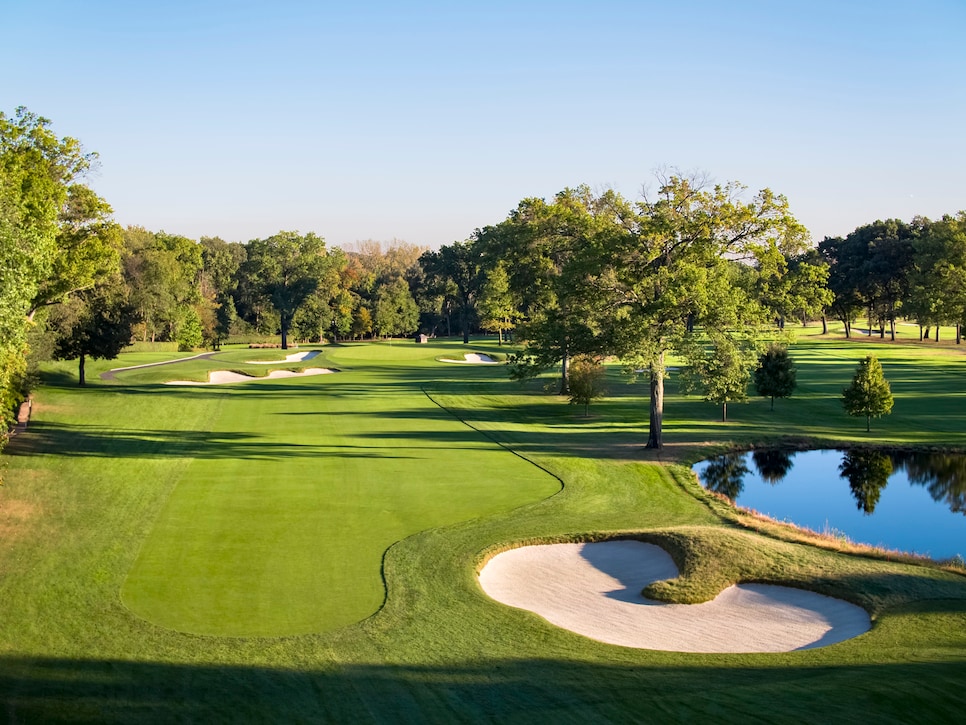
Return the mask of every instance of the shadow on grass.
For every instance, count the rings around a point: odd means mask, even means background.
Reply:
[[[485,660],[466,665],[347,665],[326,670],[300,670],[266,667],[185,665],[96,659],[89,660],[13,657],[0,658],[0,705],[5,722],[126,722],[588,722],[691,721],[713,717],[714,721],[798,722],[809,713],[825,722],[871,721],[880,722],[959,721],[965,699],[959,685],[966,676],[966,662],[950,653],[945,661],[924,662],[808,664],[807,655],[781,659],[782,667],[762,658],[690,656],[638,653],[608,663],[527,658]]]
[[[50,454],[66,457],[145,458],[176,458],[273,460],[280,459],[331,457],[390,458],[411,458],[400,454],[389,455],[375,447],[322,445],[318,446],[267,440],[256,434],[154,429],[134,430],[129,431],[85,425],[62,425],[38,421],[29,428],[29,435],[19,436],[17,445],[7,450],[11,456],[26,456]]]

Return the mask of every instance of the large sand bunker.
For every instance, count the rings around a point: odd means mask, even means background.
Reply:
[[[270,379],[312,376],[332,373],[337,371],[324,368],[311,368],[298,372],[287,370],[275,370],[262,377],[246,375],[230,371],[213,371],[209,373],[209,378],[208,382],[188,381],[169,381],[164,384],[170,385],[193,386],[226,384],[258,381]]]
[[[773,585],[747,584],[728,587],[712,601],[693,605],[661,603],[643,598],[641,590],[650,583],[678,576],[677,568],[668,554],[657,546],[636,541],[624,540],[607,542],[527,546],[503,552],[490,559],[479,574],[480,585],[489,596],[505,604],[531,611],[558,626],[606,643],[630,647],[683,652],[720,653],[781,652],[825,646],[845,640],[870,630],[870,618],[865,610],[847,602],[808,591]]]
[[[498,362],[486,354],[478,353],[465,353],[462,359],[439,358],[441,362],[463,364],[498,364]]]

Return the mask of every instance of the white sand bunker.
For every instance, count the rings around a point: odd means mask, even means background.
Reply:
[[[225,384],[258,381],[270,379],[312,376],[333,373],[333,370],[324,368],[309,368],[303,371],[296,372],[288,370],[273,370],[267,376],[261,377],[245,375],[230,371],[213,371],[209,373],[209,378],[208,382],[188,381],[169,381],[164,384],[170,385],[193,386]]]
[[[478,353],[464,353],[464,359],[458,359],[440,358],[440,362],[464,364],[498,364],[498,362],[486,354]]]
[[[286,356],[284,360],[262,361],[246,361],[250,364],[266,365],[288,363],[305,361],[310,360],[319,355],[321,351],[307,351],[290,354]]]
[[[857,636],[870,629],[870,618],[864,609],[841,600],[798,589],[771,585],[748,584],[729,587],[711,602],[692,605],[663,603],[645,599],[640,592],[648,584],[679,575],[674,562],[662,548],[641,542],[624,540],[593,543],[527,546],[503,552],[490,559],[479,574],[480,585],[489,596],[504,604],[532,611],[558,626],[605,643],[630,647],[683,652],[720,653],[781,652],[825,646]]]

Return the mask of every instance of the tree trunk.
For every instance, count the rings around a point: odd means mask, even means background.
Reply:
[[[286,315],[280,315],[281,339],[281,349],[285,350],[288,349],[287,337],[290,321]]]
[[[771,398],[771,408],[770,408],[773,412],[774,408],[774,402],[775,398],[773,395]]]
[[[85,355],[82,353],[79,357],[79,386],[85,386],[86,382],[85,375],[85,361],[86,363]]]
[[[850,324],[848,320],[844,320],[844,325],[845,335],[846,339],[849,339],[851,335],[851,328]]]
[[[663,448],[662,434],[664,389],[663,363],[664,359],[663,351],[658,357],[657,366],[653,362],[650,367],[650,403],[649,434],[646,448],[659,450]]]
[[[828,335],[827,319],[826,315],[822,314],[821,318],[822,326],[822,335]]]
[[[569,394],[569,351],[567,345],[565,344],[562,357],[561,368],[560,395],[564,396]]]
[[[927,325],[925,328],[924,339],[926,340],[930,339],[930,326]]]
[[[727,422],[727,402],[723,402],[722,405],[722,422]]]
[[[870,429],[871,416],[869,415],[867,415],[867,432],[870,432],[871,428]]]
[[[962,336],[962,327],[961,323],[956,323],[956,344],[959,345],[961,344]]]
[[[920,323],[919,326],[919,332],[920,342],[924,341],[923,340],[923,327]]]
[[[896,336],[895,325],[895,321],[894,317],[890,317],[890,333],[891,341],[895,343]]]
[[[935,332],[935,338],[934,338],[937,343],[940,341],[940,326],[937,324]]]

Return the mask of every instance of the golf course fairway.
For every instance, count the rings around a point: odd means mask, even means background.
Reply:
[[[686,465],[716,450],[788,440],[965,448],[963,353],[957,349],[851,341],[815,333],[794,344],[800,387],[789,401],[752,400],[720,423],[720,407],[680,394],[673,374],[668,385],[664,451],[644,451],[648,411],[646,381],[628,385],[617,364],[608,366],[608,397],[591,404],[590,414],[545,391],[554,374],[522,385],[508,379],[505,366],[446,364],[470,351],[500,357],[512,351],[494,340],[354,343],[324,346],[313,360],[286,361],[284,352],[229,346],[209,357],[159,365],[186,355],[144,346],[89,365],[89,386],[78,388],[76,362],[45,363],[29,427],[4,452],[0,513],[0,721],[29,723],[308,722],[801,722],[804,713],[821,722],[955,722],[966,708],[966,580],[960,568],[850,550],[849,544],[751,518],[703,491]],[[681,575],[646,586],[620,580],[601,595],[626,592],[673,604],[703,604],[738,582],[780,585],[840,599],[868,612],[870,630],[844,641],[801,651],[703,653],[634,648],[596,641],[489,597],[477,576],[500,553],[534,545],[616,541],[651,543],[671,555]],[[842,413],[840,391],[869,349],[877,351],[896,396],[895,412],[865,432],[865,424]],[[255,376],[319,366],[334,374],[205,386],[164,385],[171,380],[202,381],[219,369]]]
[[[330,349],[326,358],[343,372],[305,379],[266,380],[221,387],[205,394],[217,400],[207,424],[212,441],[183,471],[123,586],[122,599],[132,611],[152,622],[178,631],[229,636],[275,636],[327,631],[363,619],[378,610],[386,594],[380,568],[389,545],[419,531],[506,510],[552,495],[561,485],[553,477],[487,440],[435,405],[419,385],[447,372],[426,349],[366,345]],[[151,369],[151,376],[179,377],[181,364]],[[155,395],[195,396],[196,389],[165,389]],[[122,380],[133,380],[138,371],[129,371]],[[401,369],[399,356],[413,358]],[[249,442],[244,451],[238,450],[238,441]],[[205,362],[217,370],[218,358]]]

